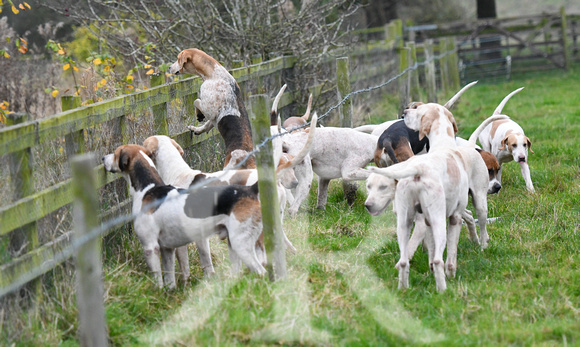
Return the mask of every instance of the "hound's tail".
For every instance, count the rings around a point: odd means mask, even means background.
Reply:
[[[316,112],[314,112],[311,122],[311,125],[309,129],[309,134],[306,142],[304,146],[300,152],[289,162],[278,166],[277,173],[284,169],[288,169],[292,168],[298,164],[303,161],[306,156],[310,151],[313,142],[316,125],[318,117]]]
[[[354,128],[354,130],[365,133],[371,134],[378,125],[364,125]]]
[[[312,102],[313,97],[312,92],[309,96],[307,108],[305,114],[301,117],[304,121],[308,121],[309,117],[310,117]]]
[[[475,81],[470,83],[465,86],[448,101],[448,102],[443,106],[449,110],[453,105],[461,96],[464,92],[477,83],[479,81]]]
[[[270,117],[271,125],[275,125],[280,124],[279,119],[278,113],[277,111],[279,102],[287,86],[285,83],[281,88],[279,92],[276,96],[274,100],[272,105]]]
[[[493,115],[500,115],[504,107],[511,97],[519,92],[524,89],[524,87],[520,87],[522,88],[517,89],[509,94],[503,99],[494,112]]]
[[[505,115],[495,114],[494,114],[482,122],[471,135],[468,140],[469,143],[474,145],[475,147],[476,141],[482,131],[492,122],[498,120],[505,119],[509,119],[509,117]]]
[[[422,171],[416,166],[411,166],[406,163],[408,162],[403,162],[384,168],[368,167],[367,169],[372,172],[382,175],[389,178],[398,180],[414,176],[422,176]]]

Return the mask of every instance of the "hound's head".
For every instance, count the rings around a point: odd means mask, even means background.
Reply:
[[[423,104],[417,103],[416,108],[408,108],[404,110],[403,117],[406,125],[411,129],[419,132],[419,140],[421,140],[433,131],[445,131],[449,137],[454,138],[458,130],[455,120],[451,112],[441,105],[433,103]]]
[[[101,157],[106,171],[114,173],[128,173],[132,171],[136,163],[144,163],[150,167],[155,168],[154,164],[150,157],[151,153],[144,147],[137,145],[130,144],[128,145],[123,145],[119,147],[112,153]]]
[[[485,163],[488,171],[489,179],[488,189],[487,194],[494,194],[498,193],[501,188],[501,183],[498,178],[498,175],[500,167],[499,163],[496,157],[492,153],[483,150],[477,149],[477,150],[481,156]]]
[[[384,211],[395,198],[396,180],[374,173],[369,175],[366,181],[366,185],[368,196],[365,202],[365,206],[369,213],[374,216],[378,215]]]
[[[498,148],[501,150],[508,150],[511,154],[513,156],[513,160],[519,163],[526,163],[528,158],[528,149],[531,153],[535,153],[531,149],[531,142],[529,138],[523,134],[519,133],[511,133],[509,131],[501,142],[502,147]]]
[[[169,156],[176,155],[183,156],[184,151],[180,145],[174,140],[167,136],[163,135],[156,135],[148,138],[143,142],[143,146],[150,153],[150,157],[156,161],[158,160],[158,156]]]
[[[280,160],[277,168],[277,172],[278,178],[284,187],[288,189],[292,189],[296,188],[299,183],[294,170],[291,166],[292,162],[293,156],[287,153],[283,153],[280,158]]]
[[[218,64],[216,60],[204,52],[198,49],[191,48],[184,50],[178,54],[177,61],[170,66],[167,71],[171,74],[193,74],[201,76],[204,79],[212,75],[216,64]]]

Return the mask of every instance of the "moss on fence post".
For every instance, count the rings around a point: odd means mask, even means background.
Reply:
[[[277,189],[275,166],[273,155],[273,146],[272,141],[268,141],[256,154],[256,162],[259,182],[258,182],[261,205],[263,231],[268,263],[266,267],[271,281],[286,278],[286,263],[279,203]],[[267,106],[269,103],[268,96],[264,94],[252,95],[249,99],[249,116],[252,122],[253,136],[254,147],[258,145],[266,138],[271,137],[270,128],[270,117]]]
[[[85,149],[85,140],[84,129],[82,129],[65,135],[65,145],[67,156],[70,159],[73,155],[84,153]],[[81,106],[81,100],[80,96],[61,96],[61,103],[63,112],[78,108]]]
[[[447,46],[447,40],[444,38],[440,38],[439,45],[439,54],[441,57],[439,60],[440,71],[441,89],[446,97],[450,89],[449,86],[449,82],[448,59],[448,55],[446,55],[448,49]]]
[[[411,70],[409,75],[410,81],[410,100],[415,101],[421,101],[422,99],[419,82],[419,70],[418,65],[415,70]],[[409,50],[409,64],[412,68],[417,62],[417,58],[415,42],[407,42],[406,46]]]
[[[460,81],[458,65],[459,59],[458,61],[458,56],[456,46],[455,37],[447,37],[447,50],[450,52],[447,61],[448,65],[449,79],[449,86],[454,92],[460,89]]]
[[[154,122],[154,131],[156,135],[169,135],[167,117],[167,104],[168,103],[164,102],[157,105],[153,105],[151,108]],[[165,73],[156,73],[151,75],[150,80],[150,86],[154,87],[162,85],[165,83]]]
[[[399,102],[398,115],[402,115],[403,111],[410,102],[409,93],[410,85],[409,87],[410,81],[409,72],[408,72],[399,78]],[[400,62],[400,66],[399,70],[401,74],[404,71],[409,68],[409,64],[410,48],[401,48],[399,51]]]
[[[34,177],[34,166],[31,148],[28,148],[9,154],[9,160],[11,183],[14,190],[13,201],[17,201],[35,193]],[[39,247],[39,242],[37,222],[33,221],[20,228],[15,229],[10,234],[10,248],[13,250],[18,250],[22,253],[26,253]],[[6,124],[9,126],[23,123],[28,120],[28,115],[20,113],[13,113],[6,116]],[[38,302],[42,296],[42,283],[40,277],[31,282],[28,288]]]
[[[433,46],[433,39],[429,39],[424,42],[425,61],[426,61],[424,72],[427,88],[428,102],[437,102],[436,83],[435,63],[434,59]]]

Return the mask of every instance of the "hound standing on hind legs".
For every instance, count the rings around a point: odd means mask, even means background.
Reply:
[[[220,64],[213,58],[201,50],[192,48],[184,50],[179,53],[177,61],[169,67],[168,72],[172,74],[188,73],[200,76],[204,82],[200,85],[199,98],[194,101],[195,110],[198,121],[208,120],[200,127],[191,126],[187,127],[197,135],[210,131],[213,127],[217,127],[226,144],[226,156],[224,166],[228,164],[233,150],[240,149],[249,152],[253,150],[251,127],[247,112],[244,104],[239,86],[232,75]],[[252,156],[246,163],[245,168],[255,168],[255,160]]]

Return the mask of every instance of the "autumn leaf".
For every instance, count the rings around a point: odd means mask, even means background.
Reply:
[[[26,9],[23,4],[19,4],[19,6],[18,7],[22,10],[26,11]]]
[[[75,71],[79,71],[79,69],[75,66],[73,66],[73,70]]]
[[[95,65],[99,65],[102,64],[102,60],[99,58],[97,58],[93,60],[93,64]]]
[[[155,70],[151,69],[147,71],[146,74],[147,75],[153,74],[155,72],[153,71]]]
[[[18,50],[19,50],[20,53],[25,54],[28,50],[28,48],[24,46],[20,46]]]
[[[65,55],[65,51],[61,49],[59,49],[57,53],[60,55]]]
[[[59,92],[58,90],[53,90],[51,94],[53,97],[54,98],[56,98],[58,96]]]
[[[19,12],[19,11],[13,4],[12,6],[12,10],[14,14],[18,14]]]
[[[6,58],[10,58],[10,54],[9,56],[8,52],[4,52],[4,57]]]
[[[133,81],[133,76],[131,75],[127,75],[126,80],[127,82],[132,83]]]
[[[105,72],[109,72],[111,68],[110,65],[106,65],[104,68],[104,70]]]
[[[70,64],[66,64],[63,66],[63,70],[66,71],[67,70],[71,67]]]
[[[28,3],[24,2],[24,5],[27,7],[25,8],[31,9],[31,7]]]

